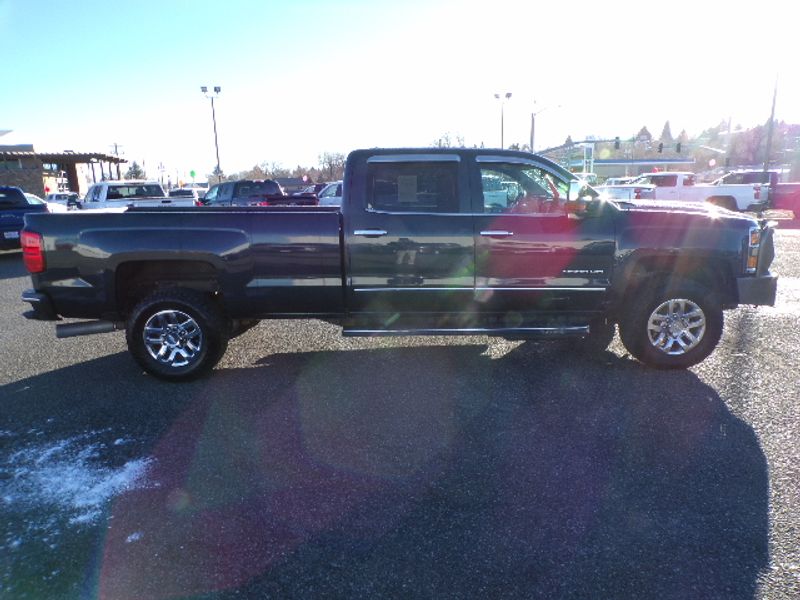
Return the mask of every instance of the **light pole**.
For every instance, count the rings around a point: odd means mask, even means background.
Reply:
[[[221,86],[213,86],[213,93],[209,94],[207,86],[201,86],[201,91],[211,101],[212,115],[215,145],[216,155],[216,173],[218,178],[218,182],[220,182],[222,177],[222,172],[220,166],[218,143],[217,131],[215,114],[214,99],[218,96],[221,91]]]
[[[511,92],[507,92],[503,95],[495,92],[494,97],[500,101],[501,105],[501,143],[500,148],[503,149],[504,147],[504,105],[505,101],[511,98],[512,94]]]

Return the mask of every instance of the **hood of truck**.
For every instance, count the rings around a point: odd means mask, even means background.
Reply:
[[[754,218],[748,215],[722,208],[705,202],[691,201],[640,200],[619,200],[615,202],[620,210],[631,213],[644,213],[648,214],[657,213],[670,220],[678,220],[685,219],[687,215],[695,215],[699,217],[714,220],[743,220],[755,222]]]
[[[758,222],[748,215],[723,209],[701,202],[626,201],[616,203],[620,211],[617,225],[620,248],[623,252],[629,251],[678,254],[686,252],[696,257],[709,256],[725,257],[735,263],[748,237],[750,228],[758,226]]]

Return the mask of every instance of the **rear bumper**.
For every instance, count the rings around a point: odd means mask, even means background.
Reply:
[[[751,277],[742,277],[737,279],[737,284],[739,304],[762,305],[774,306],[776,298],[777,286],[777,276],[769,274]]]
[[[50,299],[46,294],[39,293],[29,288],[22,293],[22,300],[31,304],[32,309],[23,313],[23,316],[28,319],[46,321],[56,321],[60,320]]]

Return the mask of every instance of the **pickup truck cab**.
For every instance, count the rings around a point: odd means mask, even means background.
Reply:
[[[766,190],[762,193],[761,184],[755,184],[747,186],[733,185],[727,185],[718,180],[710,184],[703,184],[697,183],[695,174],[690,172],[658,172],[643,174],[633,181],[632,185],[653,185],[654,189],[651,197],[658,200],[683,201],[704,201],[727,209],[736,211],[759,210],[766,205]]]
[[[98,209],[136,207],[194,206],[193,198],[169,198],[160,183],[156,181],[128,180],[118,180],[116,181],[105,181],[93,184],[89,189],[83,201],[82,209]]]
[[[52,320],[72,316],[92,321],[57,325],[59,337],[125,329],[130,353],[148,373],[169,380],[191,379],[214,366],[230,339],[261,318],[320,318],[341,324],[345,336],[487,334],[515,339],[581,337],[585,348],[606,348],[618,323],[622,343],[640,361],[659,368],[686,368],[710,355],[722,334],[723,310],[742,304],[773,304],[777,278],[768,271],[773,257],[772,229],[767,223],[700,205],[666,209],[657,202],[603,201],[593,189],[556,164],[540,156],[517,151],[425,148],[356,150],[349,155],[343,180],[343,207],[227,207],[184,209],[129,209],[126,213],[28,216],[22,242],[33,285],[22,297],[33,306],[27,318]]]

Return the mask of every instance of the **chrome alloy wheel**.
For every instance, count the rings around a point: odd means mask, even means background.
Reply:
[[[670,299],[657,307],[651,314],[648,321],[648,335],[651,345],[668,355],[674,356],[686,354],[700,343],[706,331],[706,317],[700,306],[691,300],[685,299]]]
[[[145,347],[152,358],[161,363],[174,368],[183,367],[191,363],[200,353],[203,347],[203,333],[197,322],[190,315],[178,310],[165,310],[152,315],[145,324],[143,331]]]

